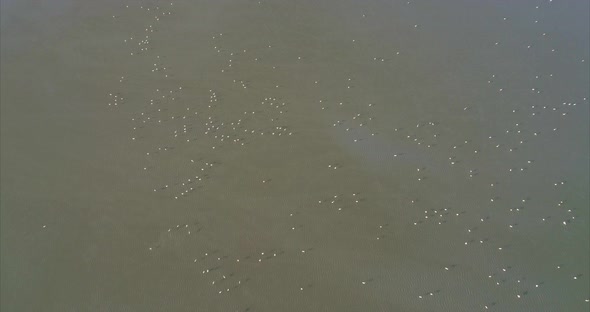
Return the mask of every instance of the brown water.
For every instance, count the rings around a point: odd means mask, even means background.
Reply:
[[[467,1],[173,1],[53,1],[49,3],[1,0],[1,242],[1,311],[586,311],[590,305],[589,186],[589,4],[582,1],[497,1],[490,3]]]

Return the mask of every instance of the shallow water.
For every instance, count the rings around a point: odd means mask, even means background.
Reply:
[[[126,2],[54,1],[50,4],[3,0],[1,59],[1,307],[3,311],[587,311],[589,307],[589,223],[589,6],[581,1],[543,1],[476,3],[469,1],[222,1]]]

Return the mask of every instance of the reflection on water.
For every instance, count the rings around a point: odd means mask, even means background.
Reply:
[[[473,3],[468,1],[326,1],[320,2],[258,1],[154,2],[59,3],[47,9],[24,2],[3,2],[2,67],[2,308],[17,311],[581,311],[589,306],[588,147],[588,4],[575,1]]]

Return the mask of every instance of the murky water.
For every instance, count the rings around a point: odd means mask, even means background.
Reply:
[[[582,1],[502,1],[490,3],[467,1],[173,1],[54,1],[50,4],[2,0],[1,121],[1,311],[586,311],[590,305],[589,186],[589,4]]]

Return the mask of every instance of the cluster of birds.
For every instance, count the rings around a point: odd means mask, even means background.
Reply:
[[[506,295],[521,301],[550,284],[550,277],[540,276],[549,269],[527,270],[525,264],[508,255],[515,250],[512,244],[526,244],[520,237],[533,235],[547,226],[556,238],[565,239],[570,227],[577,226],[576,207],[569,206],[566,177],[555,177],[548,183],[536,181],[545,168],[536,166],[542,156],[531,153],[547,142],[559,139],[560,130],[571,126],[568,118],[577,114],[580,106],[588,106],[587,95],[573,94],[557,104],[542,97],[552,91],[547,82],[557,79],[553,73],[535,74],[526,82],[532,85],[520,102],[511,98],[511,85],[501,72],[481,78],[481,87],[497,105],[493,110],[477,104],[449,108],[450,119],[445,117],[404,120],[392,126],[383,127],[383,101],[356,99],[352,96],[363,92],[352,75],[332,83],[335,95],[314,97],[325,88],[324,79],[312,79],[306,92],[311,101],[302,104],[284,94],[284,90],[299,90],[294,86],[248,76],[248,69],[240,69],[245,62],[265,73],[283,70],[279,61],[274,64],[266,59],[289,58],[289,70],[296,71],[298,64],[304,64],[307,57],[284,55],[280,45],[272,44],[251,48],[235,47],[223,32],[211,36],[211,47],[221,61],[215,71],[232,89],[208,86],[203,94],[197,94],[194,87],[176,82],[166,55],[159,55],[153,45],[164,35],[159,26],[174,16],[173,3],[151,6],[125,6],[129,11],[143,16],[146,22],[139,32],[123,40],[125,52],[145,64],[146,76],[134,77],[139,82],[151,79],[163,86],[146,92],[147,101],[134,94],[126,94],[124,88],[108,94],[107,104],[112,109],[130,115],[130,139],[143,154],[145,164],[141,167],[153,182],[155,195],[177,200],[194,196],[207,187],[207,181],[220,174],[216,169],[225,165],[215,157],[223,153],[240,153],[256,142],[273,143],[269,137],[290,137],[297,133],[291,125],[302,119],[320,116],[325,131],[332,131],[345,138],[345,144],[382,144],[384,139],[401,142],[402,150],[382,156],[398,166],[412,164],[414,169],[401,179],[411,180],[412,194],[430,194],[428,199],[417,195],[391,208],[395,211],[405,210],[407,214],[395,213],[396,221],[409,224],[408,230],[418,236],[421,231],[453,238],[443,243],[475,260],[485,257],[495,260],[481,265],[481,283],[490,287],[481,291],[496,294],[496,298],[479,306],[486,310],[514,304]],[[340,222],[345,219],[320,218],[334,213],[350,215],[349,222],[375,212],[374,205],[391,195],[365,188],[352,192],[339,190],[340,174],[325,191],[327,195],[321,198],[310,198],[304,205],[285,214],[285,235],[304,235],[305,220],[316,217],[325,223]],[[205,252],[191,259],[216,294],[225,294],[240,289],[251,280],[247,273],[254,266],[263,265],[281,256],[309,253],[313,248],[272,248],[252,254],[238,255],[209,246]],[[202,232],[207,227],[200,224],[179,224],[162,232],[158,241],[147,248],[154,253],[169,240]],[[582,287],[587,277],[580,273],[587,264],[566,268],[556,263],[551,270],[577,284],[563,287]],[[386,219],[366,228],[381,245],[398,230]],[[421,302],[443,296],[446,289],[432,290],[426,282],[415,296]],[[348,170],[348,163],[335,159],[323,166],[333,175]],[[464,132],[460,127],[472,121],[493,124],[474,133]],[[552,39],[536,18],[531,23],[540,30],[539,37],[548,42]],[[453,263],[441,266],[440,270],[456,272],[469,269]],[[452,182],[442,191],[433,191],[446,177]],[[374,57],[367,62],[390,63],[389,57]],[[492,38],[490,46],[502,50],[503,43]],[[122,86],[132,79],[123,72],[119,80]],[[550,1],[531,9],[551,10]],[[519,53],[535,50],[537,46],[526,44]],[[366,286],[377,277],[368,277],[357,282]],[[550,47],[551,57],[559,58],[559,50]],[[412,24],[414,31],[426,31],[422,25]],[[302,292],[307,286],[299,284],[294,287]],[[494,113],[486,122],[486,109]],[[269,176],[262,183],[273,181]],[[189,159],[177,159],[191,154]],[[505,16],[500,22],[509,23]],[[495,118],[495,114],[509,117]],[[589,302],[587,297],[578,300]]]

